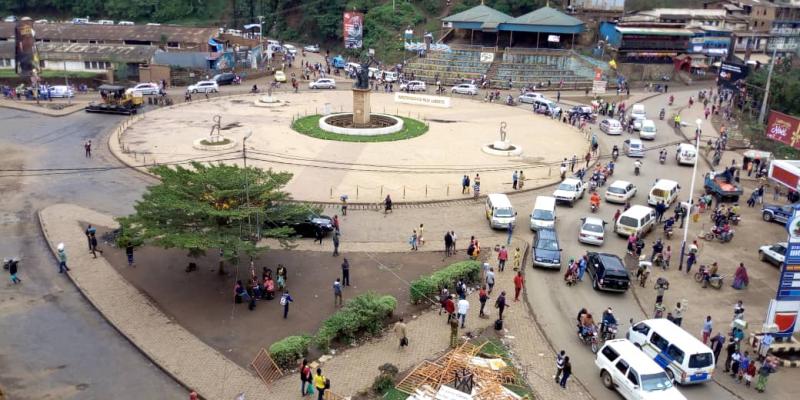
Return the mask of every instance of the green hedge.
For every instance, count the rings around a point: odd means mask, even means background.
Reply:
[[[375,335],[383,328],[385,319],[392,314],[397,305],[397,300],[391,296],[379,296],[372,292],[368,292],[347,301],[344,307],[323,322],[314,340],[316,346],[323,351],[327,351],[332,341],[338,338],[346,340],[353,340],[360,332],[366,332]]]
[[[443,286],[447,286],[452,287],[459,279],[463,279],[468,283],[477,282],[480,276],[481,264],[479,261],[468,260],[454,263],[436,272],[429,276],[424,276],[412,282],[410,286],[410,295],[412,303],[418,303],[426,299],[437,295]]]
[[[268,351],[275,362],[283,369],[289,369],[295,366],[298,359],[307,355],[309,343],[312,341],[312,337],[305,335],[300,336],[289,336],[274,343],[270,346]]]

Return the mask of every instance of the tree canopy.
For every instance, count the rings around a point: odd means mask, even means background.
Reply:
[[[260,237],[280,239],[283,245],[288,245],[293,232],[291,228],[263,228],[263,222],[290,218],[309,212],[305,206],[286,202],[290,196],[281,190],[292,177],[290,173],[259,169],[254,167],[242,168],[236,165],[216,164],[209,165],[195,162],[188,168],[177,166],[157,166],[150,170],[160,178],[160,183],[149,188],[135,205],[133,214],[119,219],[121,227],[121,240],[149,243],[166,248],[180,248],[188,251],[190,256],[200,256],[210,249],[220,249],[225,259],[233,261],[243,254],[254,256],[265,248],[256,246],[256,232],[260,232]]]

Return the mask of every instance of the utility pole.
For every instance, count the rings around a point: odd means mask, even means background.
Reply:
[[[773,50],[772,57],[770,63],[764,96],[763,98],[759,116],[758,122],[763,125],[766,114],[767,105],[769,94],[771,79],[774,67],[776,56],[777,48],[777,44],[775,44]]]
[[[695,144],[695,159],[693,165],[692,176],[689,193],[688,202],[685,209],[685,214],[684,218],[685,222],[685,227],[680,251],[679,266],[680,271],[683,267],[684,259],[688,237],[689,228],[691,220],[691,215],[693,204],[694,189],[696,180],[696,176],[699,153],[700,139],[702,131],[702,120],[698,118],[696,121]],[[678,207],[683,206],[679,204]]]
[[[246,202],[245,206],[247,210],[248,216],[248,238],[250,238],[252,230],[251,229],[252,227],[250,217],[250,208],[249,187],[249,183],[247,167],[246,144],[246,140],[253,134],[251,129],[243,138],[242,142],[243,156],[244,171],[245,183],[245,190]]]

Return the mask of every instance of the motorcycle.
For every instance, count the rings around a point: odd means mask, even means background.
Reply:
[[[670,240],[673,234],[673,228],[671,227],[665,227],[664,230],[664,235],[667,240]]]
[[[666,158],[666,154],[662,153],[661,155],[660,153],[659,160],[660,164],[665,164]]]
[[[598,205],[594,203],[591,203],[590,205],[590,209],[592,213],[595,213],[597,211]]]
[[[701,265],[699,270],[694,275],[695,281],[699,283],[703,283],[703,287],[711,286],[716,289],[720,289],[722,288],[725,275],[706,276],[708,275],[708,271],[707,266]],[[704,283],[706,280],[707,276],[708,286]]]
[[[583,345],[589,344],[593,353],[597,353],[599,346],[598,335],[596,326],[594,326],[590,333],[584,334],[582,326],[578,325],[578,331],[577,336]]]
[[[710,231],[704,234],[703,238],[708,241],[712,241],[716,239],[723,243],[730,242],[734,235],[734,230],[730,230],[727,232],[723,232],[720,228],[715,227]]]
[[[615,163],[616,162],[619,155],[619,151],[618,150],[614,150],[613,152],[612,150],[612,159]]]
[[[611,340],[615,339],[618,332],[618,324],[607,324],[609,325],[605,325],[602,334],[602,340],[604,341]]]
[[[671,106],[672,106],[674,101],[674,97],[672,96],[670,96],[668,101],[668,105]]]
[[[665,116],[665,111],[663,108],[660,112],[659,116],[660,120],[664,120]]]
[[[640,166],[638,165],[636,165],[634,171],[636,176],[639,176],[640,172]]]
[[[516,106],[517,104],[515,100],[513,98],[509,97],[506,101],[506,105],[512,106]]]

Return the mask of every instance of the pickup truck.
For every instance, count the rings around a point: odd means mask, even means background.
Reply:
[[[741,186],[734,180],[731,172],[727,170],[721,173],[715,172],[710,172],[705,175],[704,184],[705,192],[715,196],[720,200],[728,198],[732,201],[736,202],[743,193]]]

